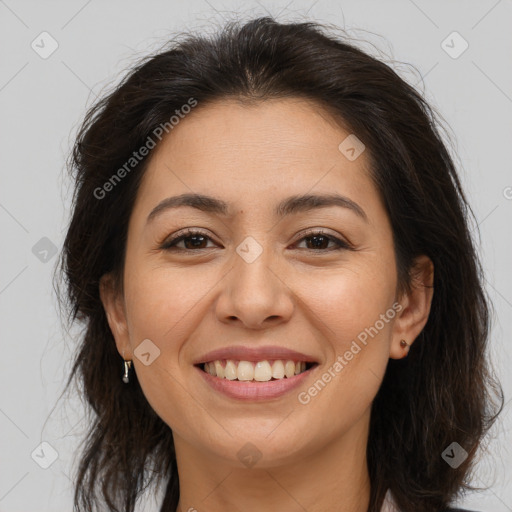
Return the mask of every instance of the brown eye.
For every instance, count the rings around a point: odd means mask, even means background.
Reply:
[[[191,230],[168,240],[161,246],[161,249],[168,250],[189,250],[193,251],[195,249],[207,249],[206,245],[208,240],[212,239],[204,233],[199,231],[191,231]],[[182,242],[184,243],[184,247],[178,247],[178,244]]]
[[[331,250],[351,249],[351,246],[346,242],[326,233],[321,231],[309,233],[299,241],[301,242],[305,240],[306,242],[306,249],[318,252],[322,251]],[[334,243],[334,247],[329,248],[328,246],[330,242]]]

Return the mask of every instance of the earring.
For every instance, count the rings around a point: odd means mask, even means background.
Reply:
[[[130,360],[125,360],[124,363],[124,374],[122,378],[122,379],[125,384],[129,383],[129,378],[128,374],[132,364],[132,361]]]
[[[406,342],[407,341],[403,339],[401,340],[400,341],[400,346],[407,349],[402,358],[405,358],[408,354],[409,349],[410,345]]]

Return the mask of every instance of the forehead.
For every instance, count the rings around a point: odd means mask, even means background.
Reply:
[[[364,202],[371,198],[365,196],[378,195],[368,173],[369,157],[364,150],[356,160],[349,160],[339,147],[351,134],[317,103],[296,98],[264,101],[247,105],[235,100],[224,100],[204,105],[200,104],[179,122],[153,151],[139,191],[139,201],[154,203],[173,193],[197,193],[224,196],[238,207],[279,195],[339,192]]]
[[[340,137],[348,134],[346,129],[318,104],[312,101],[299,98],[286,98],[254,102],[249,104],[233,99],[224,99],[203,105],[199,104],[195,109],[175,126],[157,150],[187,148],[199,153],[219,148],[232,155],[232,144],[236,144],[236,148],[249,150],[257,147],[262,155],[271,153],[276,157],[281,155],[292,158],[319,156],[311,154],[312,150],[325,151],[338,147]]]

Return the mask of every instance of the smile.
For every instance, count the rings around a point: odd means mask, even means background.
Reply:
[[[194,366],[198,373],[209,389],[231,399],[242,401],[265,401],[278,399],[286,395],[299,386],[304,386],[304,381],[313,375],[319,366],[318,363],[288,360],[265,360],[256,362],[232,360],[216,360]]]
[[[205,372],[214,377],[231,381],[262,382],[266,382],[288,378],[288,379],[300,374],[310,369],[316,363],[310,362],[289,360],[265,360],[254,362],[255,361],[234,360],[229,359],[225,360],[217,360],[204,363],[200,366]]]

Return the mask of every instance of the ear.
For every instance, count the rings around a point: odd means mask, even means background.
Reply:
[[[114,277],[110,274],[106,274],[101,277],[99,287],[100,297],[104,307],[109,325],[115,340],[118,352],[125,360],[133,359],[129,337],[128,326],[126,318],[126,312],[123,297],[115,285]]]
[[[411,289],[403,295],[399,301],[403,308],[398,314],[394,323],[393,330],[393,337],[390,350],[390,357],[394,359],[400,359],[406,356],[410,346],[421,332],[427,322],[429,316],[434,290],[433,286],[434,274],[434,266],[431,260],[425,255],[421,255],[415,259],[411,275]],[[404,339],[408,346],[402,347],[400,341]]]

